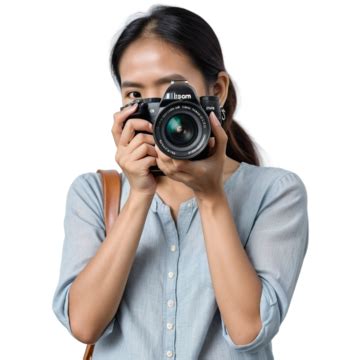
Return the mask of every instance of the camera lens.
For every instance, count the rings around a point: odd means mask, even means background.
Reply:
[[[161,111],[155,121],[154,126],[154,139],[159,149],[169,156],[175,159],[194,159],[206,148],[211,131],[210,124],[206,112],[200,107],[189,102],[175,102],[174,104],[170,104]]]
[[[194,120],[191,116],[187,114],[181,113],[169,118],[166,124],[165,129],[165,133],[168,141],[176,146],[183,147],[189,146],[196,139],[198,132],[197,127]]]

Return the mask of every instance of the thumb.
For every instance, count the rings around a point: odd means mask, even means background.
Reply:
[[[209,116],[211,120],[213,126],[215,127],[219,127],[221,125],[220,122],[217,117],[213,111],[211,111],[210,116]]]
[[[220,122],[213,111],[210,114],[210,119],[212,131],[215,138],[215,144],[214,148],[215,152],[218,152],[223,153],[226,151],[227,139],[227,135],[225,131],[222,127]]]

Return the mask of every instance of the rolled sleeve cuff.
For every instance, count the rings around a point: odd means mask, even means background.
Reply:
[[[65,322],[63,323],[64,325],[72,336],[75,337],[72,332],[71,329],[70,325],[70,321],[68,313],[69,303],[69,291],[70,287],[68,287],[66,291],[64,309],[64,318]],[[114,317],[107,326],[100,337],[97,341],[110,334],[113,330],[115,322],[115,317]]]
[[[274,336],[278,332],[280,324],[280,317],[279,308],[276,295],[274,289],[266,281],[262,281],[262,290],[260,304],[260,317],[261,315],[262,326],[258,334],[254,340],[247,344],[238,345],[233,342],[228,333],[224,322],[221,316],[222,330],[222,334],[228,344],[231,348],[236,349],[240,351],[248,351],[257,350],[263,346],[269,343]]]

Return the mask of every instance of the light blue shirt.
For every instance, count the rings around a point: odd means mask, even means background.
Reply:
[[[176,225],[169,209],[156,192],[153,197],[122,300],[116,314],[96,343],[93,356],[93,360],[156,360],[161,359],[194,360],[198,359],[215,360],[229,359],[264,360],[273,359],[271,340],[276,334],[287,313],[308,245],[307,193],[304,185],[298,174],[281,168],[257,166],[242,162],[239,168],[226,180],[224,187],[230,208],[242,243],[262,283],[262,289],[260,309],[262,327],[256,338],[248,344],[238,345],[229,337],[217,305],[209,269],[200,216],[195,197],[181,203]],[[90,171],[75,178],[68,190],[64,223],[65,234],[59,280],[53,298],[53,310],[59,320],[71,334],[68,312],[68,295],[70,286],[76,277],[94,255],[104,239],[105,229],[103,213],[102,188],[100,174]],[[124,206],[129,194],[129,182],[122,172],[122,192],[120,208]]]

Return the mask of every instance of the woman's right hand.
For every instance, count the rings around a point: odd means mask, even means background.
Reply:
[[[157,183],[153,174],[150,172],[149,167],[157,164],[156,161],[157,154],[154,147],[155,142],[152,134],[153,130],[150,122],[146,120],[137,118],[126,120],[137,108],[137,104],[127,107],[121,111],[114,114],[114,123],[112,129],[112,133],[117,149],[115,159],[118,164],[128,179],[130,184],[131,190],[133,192],[149,195],[154,195]],[[135,135],[135,130],[150,132],[150,134],[139,133]],[[122,124],[126,121],[125,126]]]

